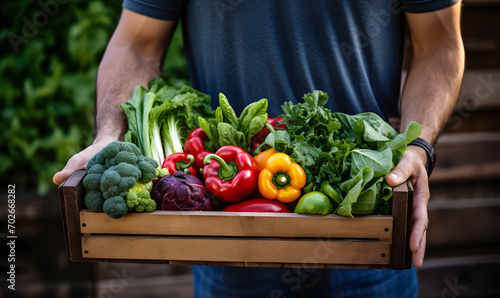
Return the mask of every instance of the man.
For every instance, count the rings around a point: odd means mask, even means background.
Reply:
[[[133,88],[138,85],[147,86],[148,81],[160,75],[161,63],[179,19],[183,22],[184,42],[192,86],[216,98],[219,91],[223,92],[238,112],[248,103],[264,97],[270,100],[269,114],[277,117],[282,101],[295,101],[305,93],[318,89],[329,93],[329,109],[352,114],[368,111],[377,113],[386,119],[400,116],[403,130],[411,120],[422,125],[421,139],[431,145],[448,118],[456,102],[464,69],[464,53],[460,30],[460,4],[457,0],[417,1],[408,0],[346,1],[221,1],[194,0],[188,1],[149,1],[125,0],[121,19],[110,41],[98,70],[97,87],[97,135],[92,145],[70,159],[65,168],[54,176],[54,183],[59,184],[75,170],[85,168],[87,160],[111,141],[123,138],[126,129],[125,116],[118,106],[130,98]],[[325,270],[303,271],[263,268],[235,268],[194,266],[196,295],[211,297],[290,297],[298,293],[312,297],[331,296],[415,296],[418,290],[415,268],[400,271],[380,270]],[[394,187],[410,179],[414,186],[413,227],[410,242],[415,267],[422,267],[426,242],[428,189],[428,155],[421,141],[420,146],[409,146],[399,164],[387,177],[387,182]],[[413,52],[405,85],[399,102],[405,19],[408,25]]]

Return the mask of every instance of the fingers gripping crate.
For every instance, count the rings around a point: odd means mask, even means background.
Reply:
[[[393,188],[392,215],[376,215],[348,218],[335,215],[317,215],[204,211],[155,211],[151,213],[132,213],[119,219],[114,219],[101,212],[96,212],[85,209],[84,200],[85,190],[81,184],[86,171],[76,171],[58,188],[68,257],[71,261],[84,262],[125,262],[239,266],[339,268],[406,269],[411,267],[411,252],[409,248],[409,236],[411,231],[412,191],[410,183]]]

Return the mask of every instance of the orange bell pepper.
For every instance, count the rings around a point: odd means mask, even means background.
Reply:
[[[264,169],[266,165],[266,163],[270,156],[276,153],[275,149],[271,148],[270,148],[253,157],[257,164],[260,170]]]
[[[283,153],[273,153],[267,160],[258,177],[258,187],[261,194],[268,199],[276,199],[281,202],[286,203],[292,202],[299,198],[301,194],[301,189],[306,185],[306,176],[302,167],[291,160],[289,156]]]

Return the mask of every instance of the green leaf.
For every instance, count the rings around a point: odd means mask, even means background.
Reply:
[[[354,128],[355,136],[357,137],[365,142],[381,142],[381,143],[389,141],[390,139],[386,136],[380,132],[374,129],[367,121],[363,120],[359,120],[354,123],[353,129]]]
[[[223,123],[218,123],[217,128],[217,129],[219,136],[219,145],[222,147],[228,145],[240,146],[240,142],[242,134],[243,133],[238,134],[238,132],[233,126],[228,123],[222,122]]]
[[[200,127],[204,131],[208,138],[212,140],[214,139],[214,135],[212,133],[211,126],[209,122],[203,118],[201,117],[199,117],[198,120]]]
[[[240,130],[247,134],[248,136],[248,134],[250,123],[255,117],[265,114],[267,115],[268,101],[267,99],[263,98],[256,102],[254,102],[246,106],[241,114],[239,118],[240,128]]]
[[[388,200],[392,195],[392,189],[385,181],[385,177],[379,177],[370,182],[370,186],[362,191],[357,199],[352,205],[351,211],[353,215],[367,215],[377,213],[387,213],[389,204],[388,205]]]
[[[273,147],[276,151],[280,152],[284,152],[287,145],[288,147],[291,142],[291,141],[289,133],[287,130],[276,130],[275,132],[271,133],[266,137],[265,141],[269,146]]]
[[[224,122],[224,117],[223,112],[221,107],[220,106],[216,108],[215,114],[215,118],[217,122],[217,123],[221,123]]]
[[[252,137],[262,130],[266,121],[268,117],[267,113],[266,113],[254,117],[250,122],[247,128],[247,130],[246,137],[248,141],[250,141]]]
[[[408,144],[415,139],[421,134],[421,129],[420,125],[412,121],[408,126],[406,132],[398,135],[392,140],[388,144],[392,151],[393,157],[393,165],[397,165],[401,159],[403,155],[406,150]]]
[[[304,101],[314,107],[322,107],[326,104],[328,100],[328,96],[326,92],[317,90],[314,91],[303,96]]]
[[[224,120],[231,125],[236,129],[240,128],[239,127],[239,123],[238,118],[234,110],[229,103],[229,102],[226,97],[223,93],[219,93],[219,109],[220,107],[224,116]]]
[[[379,177],[388,174],[392,168],[392,150],[387,146],[384,150],[380,151],[376,151],[368,149],[356,149],[352,151],[352,160],[350,176],[352,177],[358,174],[358,172],[367,167],[373,169],[375,177]]]
[[[358,172],[355,176],[348,180],[339,184],[339,188],[343,195],[344,199],[334,213],[344,216],[353,217],[352,208],[353,204],[356,203],[363,190],[364,187],[371,181],[374,176],[374,170],[368,167],[365,167]]]

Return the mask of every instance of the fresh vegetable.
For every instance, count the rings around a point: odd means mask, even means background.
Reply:
[[[265,124],[263,128],[253,137],[252,136],[251,148],[255,155],[256,154],[260,153],[262,149],[260,149],[262,144],[264,143],[265,139],[270,132],[268,125]],[[273,118],[267,118],[267,123],[271,126],[272,130],[273,131],[283,129],[287,129],[287,127],[285,123],[281,123],[284,119],[277,117]],[[259,149],[261,150],[256,150]]]
[[[172,174],[178,171],[182,171],[188,174],[197,175],[196,169],[192,166],[195,160],[193,155],[185,153],[175,153],[166,157],[163,163],[162,167],[165,168]]]
[[[385,182],[385,177],[398,163],[406,149],[407,144],[419,136],[421,129],[417,123],[411,122],[408,126],[406,132],[400,134],[375,113],[364,113],[353,115],[332,112],[324,106],[328,100],[328,95],[320,90],[304,95],[304,102],[295,104],[287,102],[282,106],[284,114],[280,116],[289,129],[272,131],[266,138],[265,142],[277,151],[287,154],[296,162],[302,166],[306,174],[308,191],[321,189],[321,183],[326,182],[341,191],[342,201],[335,211],[338,215],[349,216],[372,213],[387,213],[389,209],[388,199],[392,195],[392,190]],[[365,167],[374,170],[372,175],[358,173],[365,173]]]
[[[342,200],[342,195],[340,191],[326,181],[321,182],[321,192],[327,195],[331,200],[334,207],[336,207],[341,204]]]
[[[132,142],[140,148],[143,155],[154,158],[160,167],[167,155],[183,151],[183,145],[190,131],[198,127],[197,117],[211,117],[213,113],[210,104],[210,97],[188,86],[174,87],[168,86],[162,78],[155,78],[149,84],[149,91],[140,85],[136,88],[131,99],[120,105],[127,117],[128,131],[125,137],[125,141]]]
[[[288,206],[278,201],[274,200],[270,200],[262,198],[255,198],[238,203],[227,206],[221,211],[232,212],[265,212],[288,213],[292,213]]]
[[[215,112],[215,119],[206,119],[201,116],[198,120],[200,126],[212,142],[216,150],[227,145],[232,145],[242,148],[247,152],[252,152],[251,145],[252,137],[262,130],[267,120],[267,112],[268,103],[267,99],[262,99],[246,106],[239,117],[237,117],[234,110],[230,105],[224,94],[219,93],[219,105]]]
[[[278,152],[272,148],[271,148],[262,152],[255,156],[254,155],[254,160],[255,160],[258,166],[261,170],[265,168],[267,161],[271,155]]]
[[[301,189],[306,185],[306,176],[304,171],[301,166],[291,160],[289,156],[283,153],[275,153],[268,158],[264,167],[261,171],[258,178],[258,187],[261,194],[268,199],[276,199],[281,202],[288,203],[292,202],[299,198],[301,193]]]
[[[324,194],[320,192],[316,191],[312,191],[302,196],[299,200],[294,210],[294,213],[311,214],[322,214],[324,215],[332,213],[334,209],[332,204],[328,197]]]
[[[179,171],[170,176],[166,176],[155,181],[151,192],[151,196],[156,203],[158,209],[165,210],[197,211],[200,210],[209,211],[214,209],[212,201],[207,192],[202,181],[198,177]]]
[[[257,181],[259,174],[259,169],[255,161],[250,154],[241,148],[235,146],[227,145],[217,150],[215,154],[209,154],[205,156],[204,161],[206,165],[203,169],[203,176],[205,180],[205,185],[208,191],[221,201],[230,204],[239,202],[243,200],[253,193],[257,186]]]
[[[134,208],[138,212],[145,212],[143,211],[150,212],[156,210],[156,205],[155,201],[151,199],[150,193],[151,189],[152,191],[153,181],[147,183],[143,183],[138,180],[133,187],[128,190],[126,197],[126,203],[129,208]]]
[[[143,156],[137,146],[131,143],[114,141],[109,144],[91,158],[87,165],[87,174],[83,180],[83,185],[86,189],[85,204],[89,209],[96,211],[103,211],[111,217],[118,218],[127,214],[134,209],[138,212],[149,211],[155,210],[155,203],[150,199],[149,192],[150,186],[156,173],[157,164],[155,160],[151,158]]]
[[[203,161],[205,156],[208,154],[214,153],[213,152],[206,150],[206,143],[205,143],[208,138],[207,134],[200,128],[196,128],[192,130],[188,136],[184,145],[184,152],[193,155],[195,159],[194,166],[198,171],[204,167],[204,163]]]

